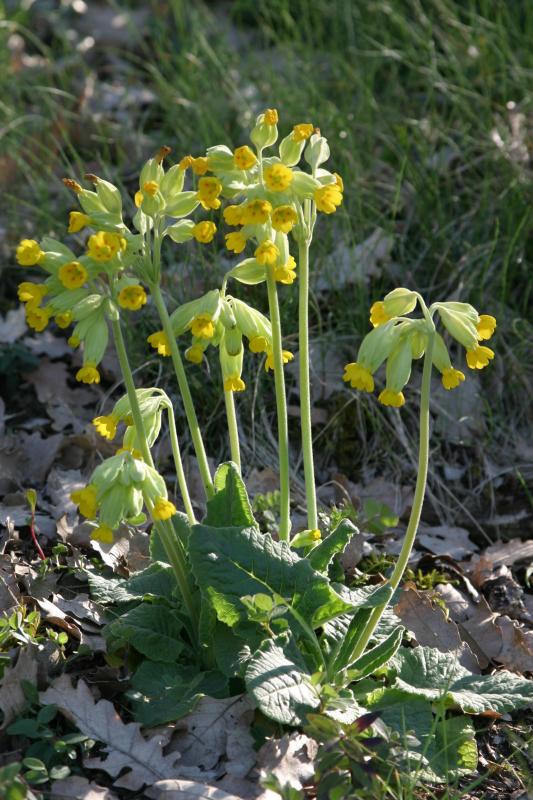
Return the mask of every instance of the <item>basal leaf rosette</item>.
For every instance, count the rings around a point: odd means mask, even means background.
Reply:
[[[452,365],[447,345],[442,335],[434,329],[435,317],[439,318],[446,332],[465,349],[466,363],[470,369],[483,369],[494,357],[494,352],[480,342],[490,339],[496,327],[496,319],[489,315],[480,315],[472,305],[453,301],[435,303],[428,309],[418,292],[401,287],[392,291],[381,301],[374,302],[370,310],[370,320],[374,328],[364,339],[359,349],[357,360],[346,365],[343,380],[359,391],[370,392],[374,390],[374,376],[382,364],[386,363],[386,385],[377,398],[382,404],[400,408],[405,402],[403,391],[409,380],[413,360],[421,359],[426,350],[429,336],[434,336],[432,363],[441,375],[442,386],[447,390],[457,388],[465,379],[465,374]],[[417,319],[409,316],[419,304],[424,316]]]

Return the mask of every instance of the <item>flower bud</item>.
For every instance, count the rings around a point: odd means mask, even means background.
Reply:
[[[120,192],[117,187],[105,180],[98,178],[96,182],[96,193],[105,211],[113,215],[121,215],[122,211],[122,200]]]
[[[291,134],[282,140],[279,147],[279,155],[283,164],[289,167],[296,165],[300,160],[306,141],[304,140],[296,141],[291,132]]]
[[[258,336],[262,336],[270,342],[272,338],[272,332],[270,320],[260,312],[247,304],[243,301],[233,297],[230,297],[229,301],[233,310],[238,327],[246,337],[250,340]]]
[[[435,335],[433,348],[432,361],[434,365],[441,373],[445,370],[451,368],[451,362],[448,350],[444,341],[440,334],[436,333]]]
[[[320,165],[328,160],[330,156],[330,149],[326,138],[315,132],[310,138],[304,153],[304,158],[311,167],[314,172]]]
[[[255,258],[249,258],[244,260],[234,267],[228,274],[243,284],[254,285],[264,282],[266,279],[266,273],[265,266],[258,263]]]
[[[383,305],[386,315],[390,318],[401,316],[411,313],[415,309],[417,302],[417,294],[414,292],[402,287],[400,287],[388,293],[383,300]]]
[[[357,362],[367,369],[373,374],[389,355],[394,345],[399,334],[399,326],[390,321],[383,324],[369,332],[364,338],[358,351]]]
[[[103,316],[97,316],[93,324],[87,332],[84,338],[84,361],[90,362],[96,365],[100,363],[105,353],[107,347],[109,336],[108,324]]]
[[[438,311],[444,325],[453,338],[454,338],[467,349],[472,349],[477,345],[478,339],[478,334],[476,324],[471,318],[468,312],[453,310],[449,307],[453,304],[438,304]]]
[[[277,111],[270,109],[263,114],[261,114],[257,117],[255,126],[252,130],[250,136],[251,140],[260,152],[266,147],[272,146],[277,140],[278,136],[278,131],[276,121],[269,125],[269,120],[277,120]]]
[[[183,219],[166,228],[163,235],[167,235],[176,243],[183,243],[192,239],[193,237],[193,229],[195,224],[193,220],[187,219]]]
[[[178,198],[179,195],[182,191],[184,183],[185,173],[178,165],[174,165],[164,175],[160,182],[160,190],[164,199],[167,204]]]
[[[197,192],[187,191],[179,194],[175,199],[168,203],[165,209],[165,215],[175,218],[179,218],[187,216],[195,210],[199,204]]]
[[[159,185],[163,179],[165,173],[161,164],[157,158],[152,158],[145,163],[141,171],[139,178],[139,185],[142,192],[142,187],[147,183],[154,182]]]
[[[235,170],[234,155],[230,149],[224,145],[217,145],[207,149],[208,168],[215,173],[224,172],[229,172]]]
[[[225,348],[229,356],[239,356],[242,352],[243,347],[242,342],[242,332],[236,324],[234,327],[225,330],[224,339],[220,346]]]
[[[412,353],[410,340],[410,336],[403,336],[399,343],[390,354],[387,361],[386,370],[386,388],[395,393],[399,393],[407,383],[410,377],[412,361]]]

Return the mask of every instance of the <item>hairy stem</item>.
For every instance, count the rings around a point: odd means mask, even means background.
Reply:
[[[174,414],[172,407],[169,405],[167,412],[169,423],[169,431],[174,463],[178,482],[188,520],[191,525],[196,523],[196,519],[194,513],[184,472]]]
[[[308,307],[309,301],[309,239],[300,240],[298,265],[299,281],[299,358],[300,392],[301,432],[308,524],[308,529],[318,529],[318,524],[312,436],[310,386],[309,353]]]
[[[230,443],[231,459],[237,466],[239,470],[241,470],[240,447],[236,413],[234,396],[234,392],[224,390],[224,395],[227,421]]]

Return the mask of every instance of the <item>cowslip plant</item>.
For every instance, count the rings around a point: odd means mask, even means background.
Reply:
[[[297,124],[273,152],[278,139],[278,113],[270,108],[258,117],[248,143],[232,150],[224,144],[209,148],[204,156],[186,156],[166,170],[164,163],[170,148],[162,148],[141,170],[138,187],[130,201],[131,227],[124,220],[122,199],[116,187],[95,175],[87,175],[91,190],[69,178],[64,183],[74,191],[82,209],[70,212],[68,232],[78,237],[72,248],[54,239],[23,240],[16,251],[19,265],[45,271],[45,282],[22,281],[19,291],[29,325],[39,332],[52,320],[61,328],[73,327],[68,342],[83,351],[83,362],[75,377],[85,383],[100,383],[99,366],[112,335],[126,391],[108,414],[94,418],[95,430],[111,442],[121,435],[120,448],[94,470],[86,486],[72,495],[82,515],[91,522],[94,539],[110,543],[119,524],[140,525],[151,520],[151,567],[126,581],[90,579],[99,601],[118,606],[108,633],[116,657],[131,647],[138,653],[131,694],[137,717],[148,725],[168,721],[190,709],[201,692],[223,696],[240,681],[266,715],[283,724],[300,726],[310,708],[352,724],[361,711],[351,688],[399,656],[403,630],[388,605],[403,577],[420,519],[428,471],[430,390],[433,365],[441,374],[445,390],[459,386],[465,375],[453,365],[436,323],[465,348],[469,368],[484,368],[495,355],[485,344],[497,322],[465,303],[439,302],[428,307],[418,292],[399,287],[371,307],[372,331],[363,339],[356,362],[348,364],[344,378],[356,389],[373,392],[376,372],[386,361],[386,383],[378,398],[383,404],[401,408],[413,361],[423,358],[419,466],[413,506],[401,553],[389,579],[379,586],[350,588],[336,581],[332,561],[358,532],[346,518],[326,532],[319,531],[313,463],[309,374],[309,254],[318,214],[332,215],[343,202],[343,179],[322,167],[329,157],[328,141],[310,123]],[[259,531],[242,477],[236,398],[246,387],[242,372],[246,349],[274,374],[278,430],[280,487],[278,537]],[[307,528],[291,536],[288,418],[283,368],[293,354],[284,350],[277,290],[290,291],[299,282],[298,326],[302,448],[307,502]],[[193,240],[204,247],[213,241],[221,224],[231,229],[224,236],[227,249],[242,257],[204,294],[168,311],[164,294],[163,241],[183,247]],[[150,303],[157,309],[161,327],[148,335],[148,345],[173,363],[186,420],[176,420],[171,401],[162,389],[135,387],[122,330],[123,323]],[[211,474],[183,359],[196,369],[217,350],[232,459]],[[196,519],[182,464],[177,427],[187,421],[206,495],[207,512],[200,524]],[[186,514],[180,514],[151,456],[166,416],[177,480]],[[265,284],[269,318],[236,294],[234,287]],[[516,678],[508,708],[524,703],[521,680]],[[90,233],[80,248],[77,244],[86,228]]]

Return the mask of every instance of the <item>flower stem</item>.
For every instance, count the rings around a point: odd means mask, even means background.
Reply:
[[[311,414],[309,355],[309,324],[308,315],[309,293],[309,239],[302,239],[299,243],[298,273],[299,287],[299,362],[300,384],[300,403],[302,446],[308,522],[308,529],[318,529],[318,523],[313,453]]]
[[[418,470],[413,503],[405,536],[399,556],[390,579],[390,586],[394,592],[400,583],[409,560],[419,526],[426,487],[429,462],[429,445],[430,401],[432,362],[432,358],[435,336],[434,326],[428,337],[428,342],[424,358],[421,392],[420,417],[420,432],[418,466]],[[354,660],[363,654],[378,624],[387,605],[382,605],[374,609],[352,655]]]
[[[153,298],[171,350],[171,356],[183,402],[188,423],[205,492],[208,499],[214,495],[214,489],[201,433],[183,363],[172,328],[172,324],[163,298],[159,284],[153,284],[151,288]]]
[[[286,399],[282,349],[281,324],[276,284],[272,267],[268,266],[266,270],[269,310],[272,329],[272,336],[274,367],[274,376],[276,399],[278,426],[280,489],[280,520],[279,537],[281,541],[289,541],[290,529],[290,484],[289,461],[288,418]]]
[[[190,497],[183,467],[173,408],[170,404],[167,408],[167,412],[169,423],[169,431],[174,463],[178,482],[188,520],[191,525],[195,524],[196,520]]]
[[[226,391],[225,389],[224,394],[227,422],[230,442],[231,458],[240,471],[241,469],[240,451],[239,438],[236,413],[234,395],[233,391]]]

